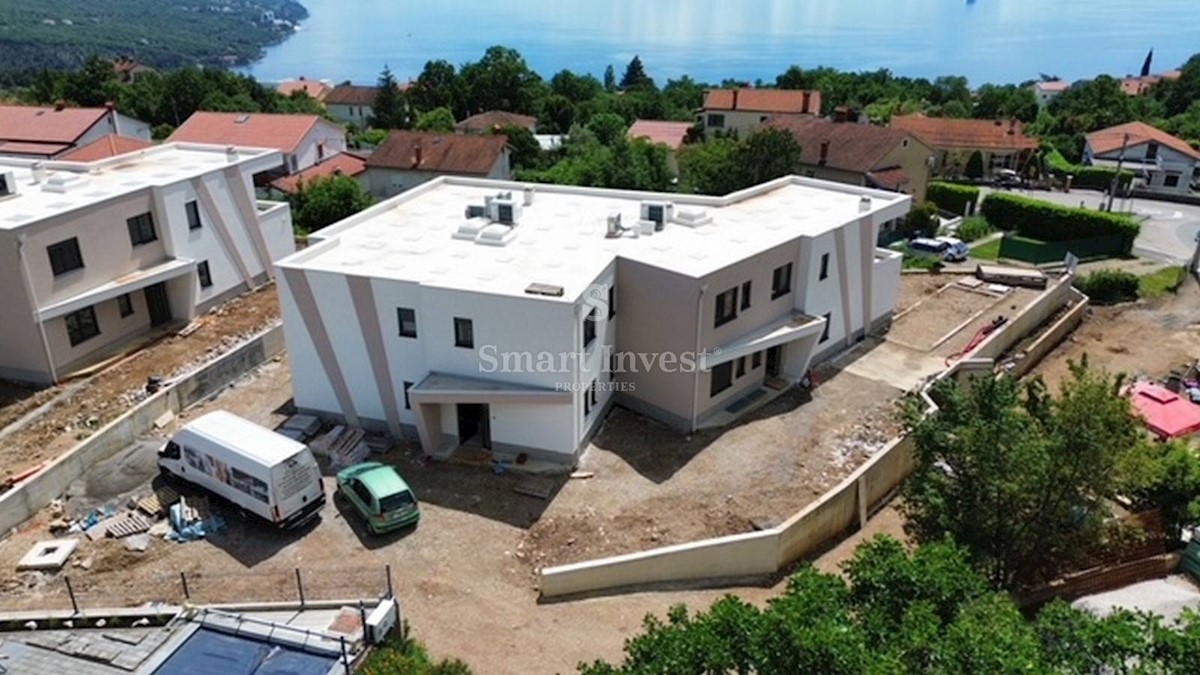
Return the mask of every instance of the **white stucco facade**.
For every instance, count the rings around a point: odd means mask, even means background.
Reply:
[[[0,377],[40,383],[53,382],[121,348],[124,343],[160,325],[187,320],[236,293],[257,286],[274,276],[273,261],[295,252],[290,212],[286,204],[255,201],[251,176],[280,163],[279,152],[252,150],[230,152],[215,146],[170,144],[92,163],[0,161],[0,173],[13,177],[14,193],[0,198],[0,212],[14,214],[0,225],[0,280],[8,291],[0,306]]]
[[[900,257],[874,248],[879,225],[907,213],[910,196],[790,176],[719,199],[443,177],[408,191],[321,232],[309,248],[279,262],[279,287],[297,408],[419,440],[426,453],[442,457],[465,445],[489,451],[496,457],[572,463],[614,403],[620,403],[686,432],[731,416],[741,400],[769,383],[799,382],[813,362],[834,355],[888,322],[895,303]],[[664,207],[661,227],[643,220],[658,206]],[[463,217],[466,206],[482,206],[489,216]],[[497,204],[513,204],[513,218],[489,210]],[[460,320],[470,321],[470,341],[465,340]],[[621,226],[608,226],[619,213]]]

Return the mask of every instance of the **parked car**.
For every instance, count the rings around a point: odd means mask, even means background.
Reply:
[[[1017,188],[1021,186],[1021,180],[1019,175],[1016,171],[1011,169],[1002,168],[996,170],[993,176],[993,186],[1000,188]]]
[[[954,237],[944,236],[940,236],[935,239],[948,245],[943,254],[943,259],[952,262],[959,262],[964,261],[968,258],[969,252],[969,247],[961,240]]]
[[[180,428],[159,451],[158,466],[166,479],[185,481],[229,502],[240,511],[282,528],[297,526],[316,516],[326,501],[318,465],[309,448],[301,443],[226,411],[214,411],[198,418]]]
[[[353,505],[373,533],[383,533],[416,524],[420,518],[419,506],[414,493],[393,467],[377,462],[367,462],[351,466],[337,473],[337,495]]]

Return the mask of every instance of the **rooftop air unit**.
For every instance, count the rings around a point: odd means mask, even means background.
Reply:
[[[662,201],[643,201],[641,204],[640,214],[641,220],[651,221],[655,223],[654,231],[661,231],[667,222],[669,222],[672,218],[674,207],[673,203]]]
[[[9,172],[0,173],[0,198],[6,197],[17,193],[17,186],[14,172],[8,171]]]
[[[613,213],[608,216],[607,221],[606,238],[618,238],[628,229],[621,224],[622,218],[620,213]]]
[[[521,202],[514,200],[511,192],[505,192],[487,200],[488,213],[489,219],[493,222],[508,225],[515,225],[520,218],[523,206]]]

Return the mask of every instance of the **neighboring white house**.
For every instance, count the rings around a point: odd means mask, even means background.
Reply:
[[[272,149],[282,153],[281,170],[277,173],[290,174],[302,171],[346,150],[346,137],[344,128],[317,115],[300,115],[253,113],[225,113],[200,111],[193,114],[170,136],[169,141]]]
[[[1070,88],[1070,83],[1063,80],[1050,80],[1048,81],[1040,81],[1030,85],[1035,95],[1039,107],[1045,107],[1052,100],[1065,91]]]
[[[278,263],[280,298],[297,409],[420,440],[425,453],[444,457],[463,446],[487,449],[497,458],[572,464],[615,402],[684,431],[726,424],[764,397],[804,378],[812,363],[833,356],[889,323],[897,297],[902,257],[874,246],[880,224],[904,216],[912,202],[906,195],[789,176],[721,198],[444,177],[420,186],[314,234],[310,247]]]
[[[1120,160],[1122,167],[1139,175],[1142,187],[1153,192],[1188,194],[1195,183],[1200,182],[1200,153],[1183,140],[1142,122],[1131,122],[1091,133],[1086,136],[1084,159],[1086,163],[1099,166],[1115,167]],[[1122,145],[1125,146],[1122,160]]]
[[[441,176],[448,175],[506,180],[511,177],[511,153],[505,135],[446,134],[404,131],[392,131],[385,140],[366,160],[366,183],[371,193],[381,198],[395,195]]]
[[[255,200],[251,176],[280,164],[279,152],[170,143],[92,163],[39,162],[0,159],[0,255],[0,285],[6,293],[0,305],[0,378],[49,384],[124,348],[128,342],[160,325],[189,319],[234,295],[274,277],[273,261],[295,252],[289,205]]]
[[[379,89],[372,86],[361,86],[345,83],[336,86],[323,99],[327,112],[335,120],[344,124],[353,124],[362,129],[368,128],[373,117],[373,105]]]
[[[151,139],[150,125],[117,112],[114,108],[70,108],[63,105],[47,107],[0,105],[0,156],[36,159],[56,158],[110,136],[134,142],[148,143]]]

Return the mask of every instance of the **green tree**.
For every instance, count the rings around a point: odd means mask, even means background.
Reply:
[[[522,169],[536,169],[541,167],[543,153],[540,145],[532,132],[526,127],[509,125],[493,132],[507,136],[509,146],[512,150],[512,161],[515,168]]]
[[[536,114],[536,104],[545,94],[546,88],[540,77],[528,67],[523,57],[514,49],[498,46],[489,47],[480,61],[463,65],[459,73],[470,114],[491,110],[501,110],[525,114]]]
[[[1027,123],[1035,122],[1040,109],[1035,94],[1029,86],[1019,85],[1000,85],[984,84],[977,91],[971,117],[979,119],[1017,119]]]
[[[542,101],[541,110],[538,117],[538,128],[546,133],[563,134],[568,132],[575,121],[576,111],[575,105],[565,96],[557,94],[552,94]]]
[[[461,83],[453,65],[444,60],[427,61],[421,72],[406,93],[410,102],[416,110],[427,111],[437,108],[448,108],[457,116],[466,117]]]
[[[791,133],[771,128],[763,128],[754,132],[740,143],[734,159],[740,165],[739,180],[742,187],[747,187],[794,173],[800,164],[801,148]]]
[[[444,107],[440,107],[418,114],[415,126],[415,129],[422,131],[447,132],[453,132],[455,124],[455,119],[451,109]]]
[[[646,89],[655,89],[653,79],[649,77],[645,71],[643,64],[639,56],[635,55],[628,64],[620,82],[620,90],[627,91]]]
[[[940,221],[938,217],[938,208],[936,204],[928,200],[914,207],[906,214],[902,228],[905,234],[910,237],[936,237],[940,226]]]
[[[609,146],[624,138],[627,132],[628,125],[623,117],[613,113],[602,113],[591,118],[585,126],[602,145]]]
[[[705,88],[686,75],[678,79],[669,79],[662,90],[662,95],[666,119],[689,121],[694,120],[695,112],[702,106]]]
[[[979,180],[983,178],[984,174],[984,164],[983,155],[980,150],[975,150],[969,155],[964,171],[964,175],[968,178],[975,180]]]
[[[714,138],[684,147],[679,154],[681,181],[685,190],[705,194],[722,195],[794,173],[799,164],[802,149],[790,133],[774,129],[760,129],[744,139]]]
[[[353,178],[340,175],[312,179],[309,183],[301,181],[295,194],[289,198],[292,211],[293,223],[298,233],[307,234],[344,219],[370,206],[374,200]]]
[[[389,67],[385,66],[379,77],[377,85],[377,91],[373,104],[373,116],[368,122],[375,127],[389,129],[405,129],[409,127],[409,118],[403,94],[400,90],[397,80]]]
[[[613,66],[610,64],[606,66],[603,78],[603,86],[604,90],[610,93],[615,92],[617,87]]]
[[[737,174],[739,170],[735,162],[735,156],[739,143],[736,139],[726,137],[710,138],[704,142],[686,145],[679,152],[678,158],[682,191],[712,195],[723,195],[735,191],[741,187]]]
[[[570,70],[564,69],[555,74],[550,81],[550,90],[552,94],[566,98],[570,103],[580,103],[596,97],[605,91],[606,87],[592,75],[577,75]]]
[[[995,588],[1017,589],[1052,579],[1101,540],[1108,511],[1105,501],[1121,482],[1123,466],[1145,446],[1144,433],[1126,398],[1119,394],[1120,378],[1087,368],[1086,361],[1071,365],[1071,377],[1063,383],[1057,398],[1050,396],[1039,379],[1024,386],[1012,378],[975,377],[968,386],[945,380],[932,391],[940,410],[932,416],[923,416],[915,402],[905,421],[915,443],[916,467],[904,490],[903,510],[907,518],[906,529],[920,542],[933,542],[949,535],[969,551],[976,566]]]

